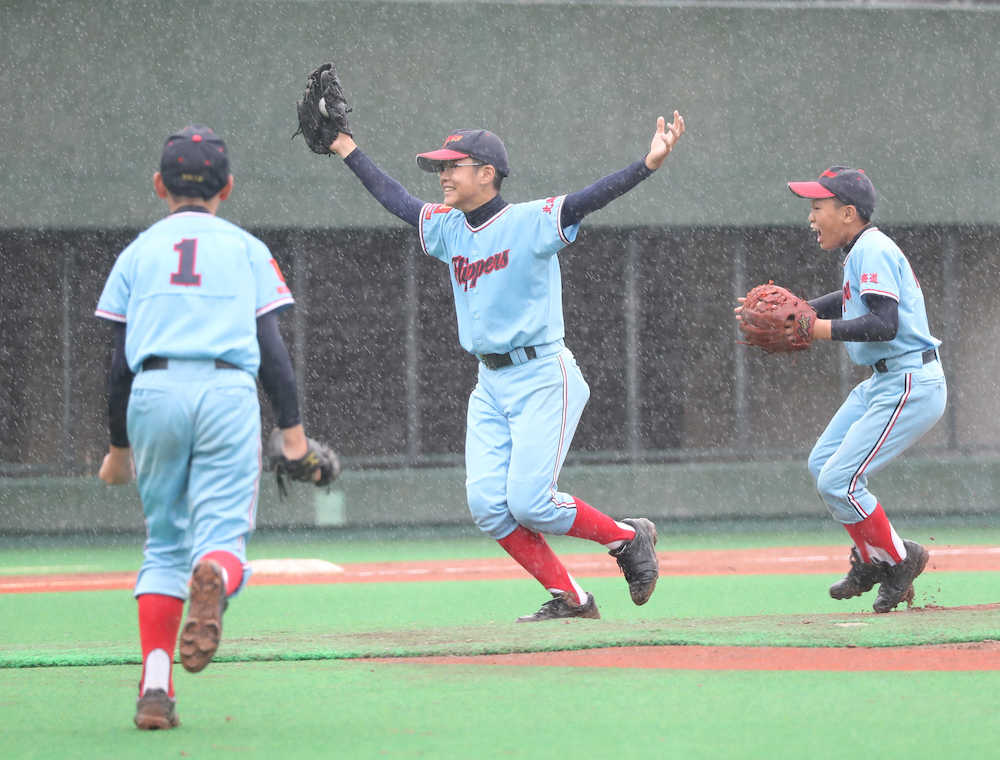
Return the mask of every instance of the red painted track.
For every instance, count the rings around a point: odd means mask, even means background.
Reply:
[[[992,641],[971,645],[877,648],[724,647],[696,646],[654,646],[498,655],[382,659],[378,662],[445,665],[456,665],[592,667],[652,669],[806,671],[987,671],[1000,670],[1000,642]]]
[[[770,574],[837,574],[846,571],[848,550],[843,546],[829,547],[783,547],[762,549],[664,552],[659,553],[662,576]],[[343,572],[315,574],[274,574],[254,573],[249,585],[279,585],[310,584],[517,579],[526,577],[522,569],[507,558],[343,564]],[[65,591],[122,590],[132,588],[136,573],[92,573],[83,574],[0,575],[0,593],[31,593]],[[1000,571],[1000,547],[972,546],[931,547],[931,556],[927,571]],[[602,553],[561,557],[570,572],[577,577],[605,577],[617,575],[619,571],[614,561]]]

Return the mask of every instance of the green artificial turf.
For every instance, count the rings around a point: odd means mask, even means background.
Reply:
[[[699,644],[825,646],[890,646],[994,639],[1000,629],[1000,610],[955,608],[998,601],[997,573],[931,572],[917,581],[917,609],[880,615],[870,613],[871,596],[838,602],[826,596],[831,575],[664,576],[647,606],[633,607],[621,577],[579,579],[597,598],[604,618],[525,626],[511,621],[537,608],[546,596],[532,579],[249,587],[231,603],[217,660],[197,676],[174,667],[182,727],[170,732],[138,732],[131,724],[140,665],[135,602],[129,590],[64,593],[0,594],[0,704],[4,758],[136,758],[183,757],[350,758],[645,758],[823,760],[870,752],[891,758],[989,757],[1000,722],[988,696],[1000,689],[1000,672],[868,672],[702,671],[595,668],[432,665],[342,659],[352,657],[545,651],[639,644]],[[250,558],[315,557],[340,563],[503,556],[495,543],[462,530],[261,534],[251,543]],[[0,539],[0,573],[135,571],[142,556],[139,536]],[[847,544],[838,526],[801,524],[661,526],[659,550]],[[985,523],[929,521],[901,532],[932,545],[999,544],[1000,531]],[[559,553],[602,552],[584,542],[558,538],[552,542]]]
[[[537,759],[626,757],[635,760],[673,758],[692,760],[841,760],[862,753],[888,758],[993,757],[1000,719],[989,696],[1000,689],[999,672],[853,672],[671,671],[597,668],[436,666],[348,661],[215,664],[196,676],[175,670],[180,727],[168,732],[139,732],[132,726],[137,666],[0,670],[4,757],[22,760],[193,758],[265,758],[269,760],[341,758]]]
[[[579,620],[527,627],[512,622],[518,615],[533,611],[545,598],[533,580],[267,586],[250,586],[229,605],[219,660],[297,659],[525,651],[631,644],[826,645],[883,646],[992,639],[1000,629],[1000,610],[935,609],[997,601],[996,573],[930,573],[918,582],[917,605],[930,608],[875,616],[870,610],[871,596],[835,602],[825,592],[832,577],[821,575],[669,576],[661,578],[652,600],[639,609],[631,604],[621,577],[580,579],[597,598],[604,617],[599,621]],[[138,661],[135,602],[128,590],[0,595],[0,611],[6,623],[0,631],[0,668],[52,664],[112,664]]]

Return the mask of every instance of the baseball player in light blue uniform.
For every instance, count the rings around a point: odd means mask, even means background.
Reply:
[[[556,481],[590,391],[570,351],[565,347],[558,251],[575,239],[579,225],[559,227],[562,197],[509,205],[481,226],[470,228],[463,212],[436,204],[424,205],[418,230],[424,252],[451,265],[460,344],[473,355],[509,355],[513,366],[501,372],[480,361],[479,379],[469,401],[466,442],[466,481],[470,509],[479,528],[499,541],[509,535],[521,524],[537,532],[563,535],[570,531],[576,512],[573,496],[556,491]],[[534,350],[530,361],[525,352],[526,345]]]
[[[294,375],[277,327],[276,315],[294,300],[268,248],[259,240],[214,213],[233,188],[225,144],[210,128],[194,125],[167,139],[153,186],[172,212],[139,235],[117,258],[99,299],[96,315],[113,323],[115,343],[111,371],[109,410],[111,445],[98,474],[111,485],[130,481],[133,463],[147,528],[144,560],[135,585],[143,656],[143,672],[135,722],[142,730],[177,726],[171,668],[184,602],[191,595],[180,644],[181,662],[194,673],[207,666],[218,645],[225,602],[247,582],[246,542],[254,527],[261,467],[260,413],[256,385],[258,372],[277,412],[287,454],[299,455],[307,444],[298,416]]]
[[[844,341],[850,357],[856,364],[872,367],[872,375],[853,389],[815,444],[807,462],[818,490],[836,520],[843,524],[854,541],[849,574],[830,588],[831,597],[842,599],[859,595],[881,584],[873,607],[877,613],[889,612],[902,601],[913,601],[913,581],[925,567],[929,554],[921,544],[899,538],[878,500],[867,488],[868,477],[879,471],[928,432],[943,414],[948,394],[938,351],[941,342],[930,333],[922,290],[907,258],[891,238],[871,224],[876,198],[874,186],[863,171],[835,165],[823,172],[817,181],[789,182],[790,191],[813,202],[809,220],[824,250],[845,249],[842,289],[809,302],[818,312],[812,337]]]
[[[536,613],[519,618],[520,622],[600,616],[593,595],[583,590],[551,550],[542,534],[569,535],[603,543],[623,570],[634,604],[644,604],[653,592],[658,575],[655,526],[646,518],[613,519],[578,498],[558,490],[557,480],[590,390],[564,340],[560,267],[557,253],[575,239],[582,218],[624,193],[659,168],[684,130],[684,120],[676,111],[670,126],[660,117],[648,154],[642,159],[580,191],[522,203],[508,204],[500,195],[501,183],[510,172],[506,150],[498,136],[482,128],[451,131],[440,149],[417,155],[421,169],[438,175],[444,203],[421,202],[380,169],[357,146],[351,135],[342,131],[330,146],[385,208],[417,229],[424,252],[448,265],[455,302],[460,344],[479,361],[478,382],[469,399],[465,459],[468,504],[475,522],[553,595]]]

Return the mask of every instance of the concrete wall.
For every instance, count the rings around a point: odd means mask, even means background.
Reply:
[[[0,4],[0,145],[0,227],[143,227],[163,212],[150,183],[165,135],[192,120],[213,125],[229,142],[238,187],[224,214],[243,226],[363,227],[396,225],[337,160],[317,157],[290,136],[296,127],[294,104],[312,67],[332,56],[341,66],[359,144],[418,197],[438,200],[436,179],[417,170],[413,154],[436,146],[456,126],[486,125],[505,138],[514,170],[504,189],[509,200],[523,200],[579,188],[645,153],[657,115],[680,109],[690,130],[666,169],[623,201],[592,216],[587,225],[749,225],[802,223],[806,208],[785,189],[785,180],[813,177],[830,163],[845,162],[866,168],[882,192],[878,218],[884,223],[994,223],[999,219],[1000,61],[1000,14],[996,5],[915,3],[911,9],[873,7],[867,3],[736,3],[606,2],[570,3],[332,2],[298,1],[24,0]]]
[[[826,509],[814,489],[803,461],[778,462],[579,466],[566,467],[559,486],[615,516],[643,515],[668,524],[671,520],[714,519],[748,520],[781,517],[810,517],[826,515]],[[465,502],[464,475],[462,468],[431,468],[382,471],[347,472],[330,492],[302,484],[292,484],[288,500],[279,500],[272,478],[263,480],[258,515],[259,528],[310,528],[472,524]],[[143,526],[141,507],[135,486],[109,487],[92,478],[0,479],[0,534],[142,532]],[[1000,484],[1000,460],[995,458],[931,459],[910,456],[873,478],[869,485],[892,516],[1000,515],[995,495]]]

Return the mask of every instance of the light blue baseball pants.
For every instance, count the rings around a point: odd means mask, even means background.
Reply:
[[[147,530],[143,562],[134,591],[135,595],[154,593],[187,599],[189,574],[195,561],[208,551],[227,550],[246,562],[246,544],[255,524],[261,461],[260,414],[255,378],[240,369],[217,369],[213,361],[171,360],[167,369],[139,372],[133,383],[127,413],[127,424]],[[245,585],[250,569],[244,571]]]
[[[867,518],[876,508],[879,500],[867,488],[868,476],[878,472],[928,432],[943,414],[947,397],[946,381],[940,361],[933,361],[920,368],[909,371],[874,372],[872,376],[856,386],[828,424],[809,456],[808,465],[820,494],[835,519],[844,524],[854,524]]]
[[[496,370],[480,365],[478,382],[469,399],[466,442],[466,485],[469,508],[476,524],[485,533],[498,540],[505,538],[520,524],[533,531],[551,534],[566,534],[576,517],[576,506],[571,496],[557,491],[557,480],[590,392],[570,350],[564,348],[557,353]]]

